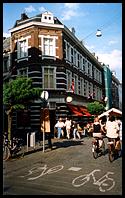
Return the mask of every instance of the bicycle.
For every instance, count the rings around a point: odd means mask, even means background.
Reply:
[[[100,137],[94,137],[94,140],[92,142],[92,152],[94,159],[98,159],[96,158],[98,157],[100,153],[104,155],[105,155],[105,144],[104,140],[99,138]],[[100,145],[100,141],[102,141],[101,143],[101,147]]]
[[[103,176],[99,179],[97,180],[95,177],[94,173],[98,171],[102,171],[100,169],[96,169],[91,172],[92,173],[81,175],[77,177],[72,181],[72,185],[75,187],[79,187],[84,185],[85,184],[90,181],[91,176],[92,176],[93,182],[93,184],[99,186],[99,190],[102,192],[108,191],[112,189],[115,185],[115,182],[113,178],[108,177],[109,174],[115,174],[112,172],[108,172]]]
[[[107,146],[108,144],[108,151],[109,161],[112,162],[116,159],[115,158],[122,156],[121,155],[121,144],[119,140],[119,147],[120,148],[116,149],[116,142],[115,138],[109,138],[108,141]]]
[[[21,152],[21,156],[24,156],[24,143],[23,139],[19,138],[13,137],[12,142],[12,144],[10,143],[6,137],[7,136],[4,136],[3,143],[3,161],[7,161],[10,157],[17,156],[15,155],[19,154],[19,151],[23,151]]]

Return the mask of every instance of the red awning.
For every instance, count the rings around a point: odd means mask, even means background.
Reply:
[[[87,107],[84,107],[80,106],[80,112],[81,112],[87,116],[91,116],[91,115],[86,108]]]
[[[80,112],[78,110],[77,106],[72,105],[68,104],[68,106],[73,114],[77,115],[78,116],[82,116],[84,115]]]
[[[71,112],[77,116],[91,116],[91,115],[87,110],[87,108],[83,106],[79,106],[70,104],[67,104],[67,105],[71,111]]]

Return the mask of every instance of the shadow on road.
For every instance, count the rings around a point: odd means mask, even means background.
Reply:
[[[85,141],[81,140],[77,140],[79,141],[75,140],[76,141],[71,140],[66,140],[59,142],[55,142],[53,143],[53,147],[56,147],[54,149],[60,148],[63,147],[68,147],[72,146],[83,145],[84,143],[83,142]]]

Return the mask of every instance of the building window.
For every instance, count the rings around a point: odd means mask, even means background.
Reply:
[[[9,66],[8,63],[8,58],[5,58],[3,61],[3,72],[8,72],[9,68],[7,67]]]
[[[74,49],[74,65],[76,65],[76,61],[77,57],[76,59],[77,52],[76,54],[76,49]]]
[[[83,78],[80,78],[80,95],[84,95],[84,82]]]
[[[88,85],[87,80],[84,80],[84,96],[87,96],[88,90]]]
[[[18,47],[17,45],[18,52],[17,50],[18,56],[16,57],[20,58],[23,58],[28,56],[28,43],[26,39],[18,41]]]
[[[67,44],[66,56],[67,60],[71,61],[70,60],[70,46],[71,45]]]
[[[83,70],[82,57],[82,55],[80,55],[80,69]]]
[[[53,39],[51,38],[44,38],[44,55],[50,56],[54,56],[53,42]]]
[[[71,91],[72,78],[72,73],[68,71],[67,72],[67,90],[70,91]]]
[[[86,61],[84,57],[83,59],[83,66],[82,67],[84,73],[85,71],[85,65]]]
[[[88,61],[86,61],[85,64],[85,72],[88,76]]]
[[[78,94],[78,76],[76,75],[74,75],[74,93],[77,94]]]
[[[78,52],[77,57],[77,65],[79,69],[80,67],[80,54]]]
[[[55,82],[56,78],[55,73],[56,73],[54,68],[46,67],[44,69],[44,80],[43,84],[44,82],[43,87],[46,88],[51,88],[55,89]]]
[[[74,54],[73,56],[74,52],[73,54],[73,48],[71,48],[71,63],[73,63],[74,59]]]
[[[20,68],[22,69],[18,69],[18,74],[19,76],[28,77],[28,68]]]
[[[50,36],[46,37],[42,37],[42,55],[45,56],[50,56],[48,57],[52,56],[54,56],[52,57],[56,56],[55,43],[56,39],[53,37],[48,37]]]
[[[64,46],[63,58],[66,59],[66,42],[65,40],[63,44]]]

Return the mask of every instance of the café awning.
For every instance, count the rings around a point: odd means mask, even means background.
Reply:
[[[87,116],[87,117],[92,115],[90,114],[85,106],[81,106],[77,105],[67,104],[67,105],[72,113],[73,114],[76,116]]]
[[[104,116],[114,115],[115,116],[122,116],[122,111],[119,111],[121,110],[114,108],[112,108],[107,111],[98,116],[100,118]]]

